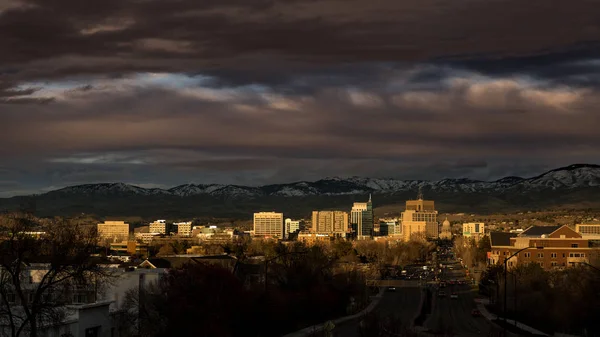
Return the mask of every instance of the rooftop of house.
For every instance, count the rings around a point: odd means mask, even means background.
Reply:
[[[550,226],[532,226],[528,228],[522,232],[517,236],[521,237],[540,237],[543,235],[549,235],[557,230],[563,226],[561,225],[554,225]]]
[[[510,239],[518,236],[518,234],[517,233],[497,232],[490,232],[490,238],[491,246],[511,246]]]

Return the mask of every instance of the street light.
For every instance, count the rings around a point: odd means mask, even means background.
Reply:
[[[543,249],[543,247],[526,247],[517,251],[504,260],[504,301],[503,305],[504,327],[504,333],[506,336],[507,324],[507,275],[508,271],[507,270],[507,266],[508,260],[517,255],[521,252],[530,248]]]
[[[516,314],[517,304],[517,275],[515,272],[511,272],[509,273],[513,275],[514,283],[514,305],[513,310]],[[514,323],[515,327],[517,327],[517,323],[516,319],[514,319]]]

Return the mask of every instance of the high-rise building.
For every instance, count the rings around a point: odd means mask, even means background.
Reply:
[[[286,219],[285,220],[285,237],[288,238],[290,233],[294,233],[300,230],[300,221],[298,220],[293,220],[289,218],[288,218]]]
[[[130,225],[122,221],[106,221],[103,223],[97,224],[97,228],[98,236],[100,240],[107,240],[112,242],[116,242],[125,241],[129,238],[129,233]]]
[[[371,195],[369,195],[369,199],[367,203],[359,202],[355,202],[352,208],[351,213],[350,222],[353,230],[355,231],[358,240],[372,238],[373,234],[374,224],[374,213],[373,211]]]
[[[177,234],[182,237],[188,237],[191,235],[192,227],[192,222],[182,222],[178,223],[174,223],[174,226],[177,226]]]
[[[284,239],[284,224],[283,213],[271,212],[260,212],[258,213],[254,213],[254,235],[258,236]]]
[[[349,221],[347,212],[339,211],[312,211],[312,232],[318,234],[325,234],[343,237],[345,237],[348,230]]]
[[[420,192],[418,198],[419,199],[406,201],[406,208],[401,217],[402,221],[402,235],[404,241],[409,241],[413,235],[423,235],[428,238],[438,238],[439,234],[439,226],[437,220],[437,216],[438,212],[435,210],[434,201],[423,200],[423,196]]]
[[[149,224],[149,233],[167,234],[167,227],[166,220],[157,220]]]

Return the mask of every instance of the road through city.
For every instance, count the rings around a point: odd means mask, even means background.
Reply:
[[[395,288],[395,291],[386,291],[383,295],[383,297],[374,311],[377,315],[383,319],[389,318],[403,327],[410,327],[411,322],[415,315],[418,309],[421,297],[421,291],[417,282],[407,282],[404,286]],[[334,337],[360,337],[359,330],[359,325],[362,318],[357,319],[339,324],[333,331]]]
[[[476,304],[474,300],[476,295],[475,291],[469,284],[448,284],[447,287],[434,290],[433,305],[431,313],[424,323],[424,327],[430,332],[435,333],[444,333],[444,335],[465,336],[498,336],[500,330],[482,317],[474,317],[471,312],[476,308]],[[452,270],[446,269],[442,272],[441,279],[447,281],[465,279],[465,272],[457,263]],[[446,293],[440,297],[440,292]],[[453,294],[457,296],[450,296]]]

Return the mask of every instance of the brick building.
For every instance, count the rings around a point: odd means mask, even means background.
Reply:
[[[588,263],[597,256],[599,250],[591,245],[590,240],[583,238],[581,234],[565,225],[555,226],[532,226],[519,234],[515,233],[495,232],[490,233],[491,245],[491,250],[488,254],[488,264],[503,264],[505,259],[521,249],[525,249],[507,261],[509,268],[519,264],[536,263],[545,269],[564,268],[579,263]]]

